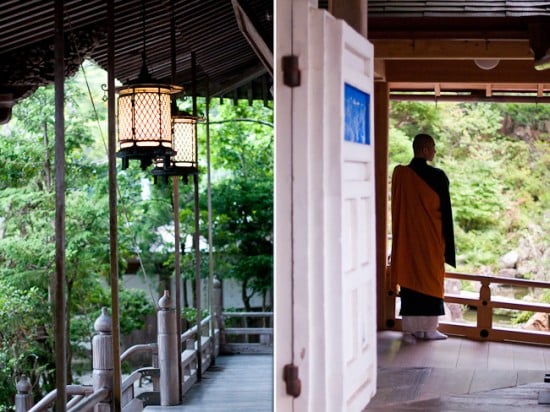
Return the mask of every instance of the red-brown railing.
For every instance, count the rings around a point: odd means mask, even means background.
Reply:
[[[545,303],[531,302],[499,296],[493,296],[492,288],[498,285],[506,287],[518,287],[532,289],[539,289],[543,291],[550,291],[550,282],[546,282],[512,278],[505,278],[487,275],[479,275],[451,272],[447,272],[446,280],[454,279],[464,281],[479,283],[479,290],[475,292],[466,292],[459,290],[445,293],[445,303],[450,304],[464,305],[474,309],[476,313],[476,320],[474,324],[461,321],[440,321],[440,331],[453,335],[462,336],[470,339],[479,340],[502,341],[510,341],[537,344],[550,345],[550,331],[530,330],[520,326],[515,327],[502,324],[494,324],[495,310],[504,309],[515,311],[525,311],[550,315],[550,304]],[[395,297],[389,291],[387,295],[386,312],[390,318],[395,312]],[[394,319],[390,319],[386,322],[389,327],[401,328],[401,320],[394,315]]]

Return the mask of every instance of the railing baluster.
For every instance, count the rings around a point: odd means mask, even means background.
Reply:
[[[491,301],[491,297],[490,280],[486,276],[481,279],[481,285],[479,294],[480,296],[480,304],[477,308],[477,325],[479,330],[479,334],[481,338],[488,338],[489,334],[492,329],[492,321],[493,311]]]
[[[176,319],[176,314],[168,291],[165,290],[164,295],[159,301],[159,309],[157,314],[158,332],[158,353],[160,369],[160,398],[162,406],[170,406],[179,404],[179,389],[178,385],[179,377],[179,364],[178,341]]]
[[[23,374],[17,384],[16,387],[17,392],[15,402],[16,412],[25,412],[29,410],[33,406],[32,387],[26,375]]]
[[[94,328],[98,333],[94,336],[92,341],[93,353],[93,388],[95,392],[105,389],[112,390],[113,384],[113,376],[114,362],[112,348],[112,319],[108,314],[106,308],[102,308],[102,313],[97,319],[94,324]],[[96,412],[111,412],[110,397],[104,402],[100,402],[95,409]]]

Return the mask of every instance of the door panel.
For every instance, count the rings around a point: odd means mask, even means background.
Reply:
[[[281,63],[282,56],[292,54],[298,58],[301,78],[300,85],[292,88],[284,84],[281,72],[277,69],[276,106],[275,251],[275,359],[276,411],[361,411],[374,394],[376,385],[376,321],[375,288],[374,149],[372,117],[373,69],[373,52],[371,44],[343,22],[303,1],[277,0],[278,19],[291,17],[292,22],[283,33],[277,33],[277,64]],[[298,367],[301,389],[300,395],[294,398],[286,393],[282,370],[287,363]]]

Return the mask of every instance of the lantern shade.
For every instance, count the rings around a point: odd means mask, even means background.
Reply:
[[[167,85],[150,83],[140,83],[121,87],[117,89],[118,95],[118,136],[120,151],[116,154],[123,159],[123,170],[128,166],[128,160],[132,159],[141,160],[143,169],[151,164],[153,159],[158,156],[172,155],[171,110],[171,94],[180,92],[183,88]]]
[[[198,173],[197,146],[196,125],[199,118],[183,112],[177,111],[172,117],[172,147],[173,151],[172,155],[159,156],[155,160],[155,168],[151,171],[155,177],[160,176],[182,176],[185,182],[188,176]]]
[[[176,152],[172,159],[173,165],[176,167],[197,167],[197,155],[196,151],[197,147],[196,142],[196,119],[191,116],[174,116],[173,121],[173,148]]]

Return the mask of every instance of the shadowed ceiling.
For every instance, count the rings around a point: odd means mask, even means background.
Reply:
[[[408,0],[394,1],[369,0],[368,36],[375,46],[375,67],[379,80],[387,81],[393,97],[397,97],[399,92],[416,93],[416,98],[424,94],[429,99],[475,100],[549,101],[550,89],[550,2],[532,1],[473,0],[425,1]],[[490,65],[491,61],[497,65],[492,69],[482,68]]]
[[[114,68],[115,78],[124,83],[135,80],[139,75],[145,53],[147,68],[153,78],[163,83],[172,84],[171,19],[174,19],[176,46],[175,56],[176,68],[175,83],[190,89],[192,78],[192,52],[196,57],[198,94],[232,98],[271,99],[272,74],[253,39],[253,35],[266,55],[273,52],[273,0],[114,0],[115,57]],[[38,87],[54,81],[54,0],[3,0],[0,9],[0,109],[32,93]],[[88,58],[107,69],[108,46],[106,33],[107,15],[107,2],[103,0],[66,0],[64,4],[64,21],[67,76],[75,73],[83,59]]]

